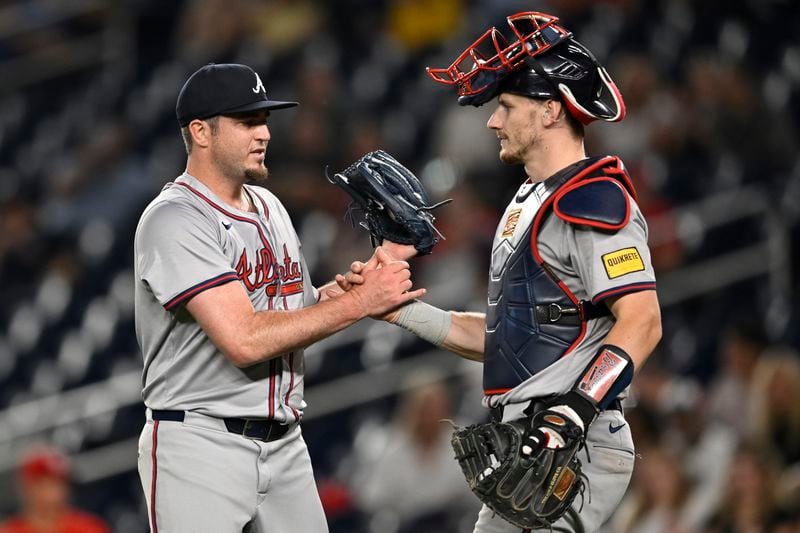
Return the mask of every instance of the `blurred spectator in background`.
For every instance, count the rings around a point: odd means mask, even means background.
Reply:
[[[772,455],[782,468],[800,461],[800,358],[796,352],[788,347],[777,350],[770,350],[759,360],[753,372],[753,382],[750,398],[752,409],[752,416],[746,418],[753,424],[752,439],[762,452]]]
[[[718,420],[708,417],[707,397],[698,382],[691,378],[676,376],[658,367],[644,369],[637,379],[636,390],[639,402],[634,412],[656,423],[657,432],[642,440],[669,450],[680,459],[680,466],[686,478],[685,501],[680,514],[680,526],[695,532],[717,511],[725,489],[730,465],[733,460],[738,444],[738,435],[730,428]],[[637,427],[635,433],[637,440],[645,428]],[[649,460],[647,454],[643,453],[643,461]],[[637,468],[643,466],[637,462]]]
[[[0,525],[0,533],[106,533],[111,530],[98,518],[73,508],[69,505],[70,489],[70,466],[66,457],[58,449],[48,448],[34,449],[23,457],[18,468],[18,484],[22,507],[18,515]]]
[[[373,431],[357,444],[352,489],[361,510],[372,517],[369,531],[378,533],[437,531],[458,531],[458,521],[466,516],[470,526],[481,505],[463,482],[463,476],[458,465],[454,460],[450,443],[451,425],[446,422],[453,413],[447,385],[428,371],[410,377],[410,386],[401,399],[393,422],[387,427]]]
[[[745,445],[738,452],[728,471],[728,481],[723,502],[717,514],[711,521],[707,531],[711,533],[752,533],[764,531],[768,520],[777,509],[776,504],[777,497],[776,490],[777,469],[774,463],[752,446]]]
[[[683,259],[683,252],[676,225],[676,217],[673,204],[663,191],[667,180],[666,164],[663,154],[684,135],[685,122],[676,119],[680,106],[673,88],[663,82],[654,62],[645,54],[637,52],[624,54],[614,62],[611,68],[620,91],[624,95],[627,112],[625,121],[613,124],[603,123],[587,130],[587,144],[595,146],[600,153],[618,154],[625,162],[637,191],[637,203],[648,221],[650,250],[652,263],[657,272],[665,272],[679,266]]]
[[[184,64],[200,66],[209,62],[221,61],[233,53],[240,46],[242,37],[246,32],[248,20],[246,2],[229,2],[225,0],[192,0],[187,2],[175,34],[176,44],[176,55]]]
[[[800,529],[800,509],[796,506],[796,507],[779,510],[769,519],[767,526],[770,533],[797,533]]]
[[[493,226],[497,215],[470,189],[465,186],[447,192],[447,197],[453,198],[454,202],[437,214],[437,226],[445,237],[437,246],[437,255],[434,262],[425,256],[417,261],[415,276],[420,286],[433,287],[426,296],[426,302],[444,308],[451,308],[469,306],[470,310],[481,309],[486,297],[486,271],[488,267],[486,256],[491,247]]]
[[[619,508],[613,522],[613,531],[621,533],[643,533],[666,532],[676,533],[689,531],[684,518],[684,509],[689,500],[690,481],[684,472],[677,456],[666,448],[658,447],[642,451],[641,458],[637,463],[631,489]]]
[[[152,184],[141,176],[144,171],[142,159],[134,150],[134,133],[128,125],[122,122],[108,121],[95,126],[92,136],[78,149],[64,159],[63,164],[49,173],[47,184],[50,199],[43,206],[39,215],[42,223],[47,231],[56,235],[71,232],[79,232],[88,222],[101,221],[118,229],[125,228],[131,218],[139,215],[139,206],[151,197]]]
[[[691,485],[682,512],[681,524],[691,530],[696,530],[706,522],[718,507],[724,493],[727,473],[735,455],[738,442],[735,432],[725,425],[706,416],[706,398],[695,388],[696,394],[689,393],[686,401],[677,403],[675,410],[667,420],[667,430],[662,441],[663,445],[681,459],[681,465]],[[674,392],[689,392],[690,384]]]
[[[424,0],[393,0],[388,7],[388,28],[391,35],[408,50],[412,52],[445,42],[460,27],[463,15],[466,11],[463,0],[439,0],[435,2]]]
[[[747,414],[750,410],[750,389],[756,365],[767,343],[763,329],[755,320],[741,319],[733,321],[727,326],[723,335],[720,369],[710,385],[708,417],[732,428],[740,438],[744,438],[749,431]]]
[[[291,54],[300,46],[309,40],[319,31],[324,19],[323,11],[312,0],[263,0],[256,2],[251,2],[249,17],[255,35],[264,45],[263,49],[273,55]],[[227,10],[230,2],[220,2]],[[301,100],[305,106],[306,101]]]
[[[15,199],[0,205],[0,286],[5,297],[4,300],[13,302],[22,295],[30,293],[31,284],[35,281],[38,272],[37,268],[43,260],[47,251],[47,247],[39,232],[40,228],[37,224],[35,210],[30,204],[20,199]],[[10,313],[11,309],[5,310],[1,314]]]

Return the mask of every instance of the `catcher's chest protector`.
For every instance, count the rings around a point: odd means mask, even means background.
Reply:
[[[616,231],[627,223],[630,210],[627,195],[636,196],[620,160],[616,157],[588,158],[574,167],[573,175],[563,180],[562,184],[544,201],[517,247],[508,257],[499,275],[489,276],[483,379],[484,391],[486,395],[501,394],[510,390],[572,351],[582,339],[586,330],[586,316],[579,319],[551,321],[542,318],[543,311],[552,308],[557,317],[556,306],[562,309],[579,309],[592,304],[579,301],[565,285],[546,269],[537,247],[537,237],[545,219],[555,210],[558,216],[569,223],[592,226],[600,231]]]

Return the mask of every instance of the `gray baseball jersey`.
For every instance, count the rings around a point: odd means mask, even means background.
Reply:
[[[191,297],[212,287],[231,282],[242,283],[256,311],[296,309],[315,303],[319,297],[310,280],[299,241],[286,211],[276,197],[264,188],[245,186],[259,212],[239,211],[225,204],[205,185],[190,175],[184,174],[165,187],[142,214],[135,236],[135,298],[136,332],[144,356],[143,393],[145,404],[152,409],[189,410],[216,417],[269,418],[288,423],[300,420],[303,408],[303,354],[301,350],[243,369],[232,365],[206,335],[184,306]]]
[[[148,417],[140,438],[138,466],[152,531],[323,533],[328,529],[314,480],[310,458],[298,424],[303,410],[303,353],[299,350],[244,369],[236,367],[219,351],[184,306],[189,299],[203,291],[225,283],[242,283],[256,311],[297,309],[315,303],[319,296],[310,281],[297,236],[287,213],[276,197],[264,188],[245,186],[258,212],[239,211],[223,203],[210,189],[187,173],[167,185],[143,213],[135,237],[136,332],[144,355],[143,391]],[[232,433],[225,418],[270,419],[289,425],[286,435],[266,443]],[[153,411],[182,412],[176,421],[154,419]]]
[[[647,225],[635,201],[628,195],[631,211],[629,222],[617,232],[603,232],[569,223],[556,216],[549,215],[538,234],[538,250],[548,266],[579,300],[590,300],[594,303],[600,303],[607,298],[635,291],[655,288],[655,277],[647,244]],[[484,397],[484,403],[489,406],[523,402],[533,398],[563,393],[571,388],[598,350],[613,324],[611,316],[588,321],[586,333],[567,358],[563,357],[506,393]],[[540,183],[523,183],[507,208],[495,233],[490,270],[492,276],[500,276],[507,259],[521,243],[540,208],[547,199],[572,174],[568,174],[555,181],[547,180]]]

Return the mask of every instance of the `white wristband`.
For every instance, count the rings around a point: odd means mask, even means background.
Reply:
[[[417,300],[405,306],[401,311],[395,324],[413,333],[423,339],[439,347],[447,336],[451,327],[452,319],[451,313]]]
[[[559,413],[569,418],[579,426],[582,431],[586,431],[583,421],[576,411],[567,405],[557,405],[549,408],[549,410]]]

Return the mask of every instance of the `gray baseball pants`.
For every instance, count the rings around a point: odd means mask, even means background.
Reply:
[[[154,533],[205,533],[327,533],[328,529],[313,475],[311,461],[298,424],[279,439],[271,442],[253,440],[228,432],[222,420],[191,412],[186,412],[184,421],[153,421],[148,408],[147,421],[140,436],[138,467],[147,505],[150,529]]]

